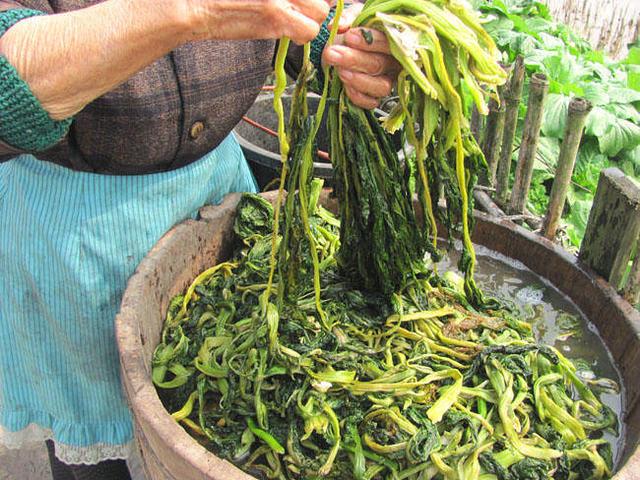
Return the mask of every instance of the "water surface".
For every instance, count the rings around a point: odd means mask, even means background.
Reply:
[[[597,377],[604,377],[614,381],[621,387],[621,378],[610,354],[594,326],[582,313],[572,301],[547,281],[534,273],[521,263],[481,246],[476,245],[477,267],[475,278],[477,283],[487,295],[492,296],[517,309],[520,317],[530,323],[539,342],[553,346],[578,365],[578,375],[587,380]],[[613,391],[609,390],[599,393],[600,400],[613,409],[621,419],[623,408],[623,391]],[[621,423],[618,435],[605,432],[604,437],[611,443],[614,453],[614,462],[618,461],[623,449],[624,429]],[[460,243],[438,265],[438,271],[442,273],[448,270],[458,271],[456,267],[459,256]],[[571,323],[579,325],[577,329],[566,329]]]

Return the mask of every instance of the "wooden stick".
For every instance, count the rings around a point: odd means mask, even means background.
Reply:
[[[474,137],[479,144],[481,143],[481,134],[483,123],[483,116],[479,112],[476,105],[475,106],[475,102],[472,109],[472,114],[471,118],[470,127],[471,132]]]
[[[543,221],[542,217],[535,215],[525,208],[524,213],[524,220],[527,224],[533,231],[537,232],[541,231],[542,227]]]
[[[537,151],[544,108],[544,104],[548,90],[549,82],[544,74],[537,73],[532,76],[529,91],[529,98],[522,139],[520,147],[514,185],[511,196],[510,213],[515,214],[523,214],[527,199],[532,176],[534,163]]]
[[[617,168],[608,168],[601,173],[596,193],[579,255],[581,260],[608,281],[619,291],[631,257],[640,237],[640,187]]]
[[[564,208],[582,136],[587,117],[592,109],[592,104],[587,100],[580,98],[575,98],[570,101],[568,110],[567,121],[554,179],[548,208],[543,228],[543,235],[550,240],[554,240]]]
[[[486,212],[490,215],[497,217],[504,217],[505,213],[495,204],[489,195],[485,192],[481,190],[474,190],[474,199],[482,208]]]
[[[541,229],[542,221],[540,217],[532,214],[526,210],[524,214],[520,215],[506,215],[500,206],[494,202],[492,198],[486,193],[485,188],[476,185],[474,192],[474,199],[479,207],[487,213],[495,217],[503,218],[510,221],[518,223],[524,221],[532,229],[537,232]]]
[[[521,214],[515,215],[507,215],[505,218],[509,220],[514,222],[525,221],[539,221],[539,217],[538,217],[534,215],[525,213],[526,214],[519,215]]]
[[[507,83],[498,88],[498,100],[492,98],[489,103],[489,113],[487,118],[482,149],[489,167],[487,183],[491,185],[495,183],[497,164],[503,137],[505,112],[506,111],[503,99]],[[503,65],[503,68],[508,74],[512,67]]]
[[[496,186],[496,194],[499,201],[503,203],[507,201],[510,174],[514,141],[516,132],[519,108],[523,90],[525,71],[523,56],[518,56],[514,65],[512,78],[508,89],[505,94],[506,110],[504,120],[504,130],[501,149],[497,167]]]
[[[633,305],[640,303],[640,246],[636,252],[636,256],[634,261],[626,284],[624,288],[623,294],[626,300]]]

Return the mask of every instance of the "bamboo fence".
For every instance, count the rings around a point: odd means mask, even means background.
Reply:
[[[617,59],[623,58],[627,52],[627,44],[632,43],[640,36],[640,0],[544,0],[556,20],[564,22],[589,41],[594,48],[604,50]]]
[[[511,79],[504,88],[498,90],[499,99],[490,110],[483,133],[481,123],[475,118],[476,138],[483,138],[483,146],[491,172],[474,191],[475,204],[490,215],[519,223],[525,222],[534,231],[552,241],[556,240],[587,116],[592,108],[591,102],[578,97],[572,98],[569,105],[562,145],[559,155],[547,212],[543,218],[531,215],[526,208],[535,157],[537,153],[542,114],[549,84],[546,76],[536,72],[531,78],[527,109],[523,127],[523,137],[520,145],[513,187],[509,193],[509,169],[504,164],[510,166],[513,148],[513,120],[518,114],[512,110],[521,94],[524,71],[522,58],[518,58],[513,66],[504,66],[511,74]],[[617,168],[609,168],[601,172],[598,187],[579,255],[584,262],[611,283],[632,304],[640,305],[640,187]],[[489,149],[499,149],[506,154],[488,152]],[[505,128],[505,117],[509,117],[507,124],[512,128]],[[629,266],[635,253],[635,259],[629,273]],[[494,108],[506,104],[506,109]]]

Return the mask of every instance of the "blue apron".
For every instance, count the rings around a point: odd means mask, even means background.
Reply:
[[[118,357],[114,332],[114,320],[127,280],[146,253],[172,226],[188,218],[194,218],[202,205],[219,203],[226,193],[256,190],[255,182],[235,138],[231,135],[212,152],[196,162],[176,171],[136,176],[111,176],[77,172],[24,155],[0,165],[0,426],[6,433],[41,427],[55,441],[68,447],[119,446],[127,444],[133,437],[131,416],[120,386]],[[94,463],[102,458],[82,459],[83,463]]]

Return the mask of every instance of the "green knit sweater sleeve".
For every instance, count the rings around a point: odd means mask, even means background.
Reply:
[[[20,150],[37,152],[44,150],[58,143],[66,134],[72,121],[71,118],[60,121],[53,120],[34,95],[27,84],[5,57],[0,55],[0,138],[3,142]],[[44,15],[41,11],[25,9],[13,9],[0,12],[0,36],[4,34],[9,28],[22,19],[38,15]]]

